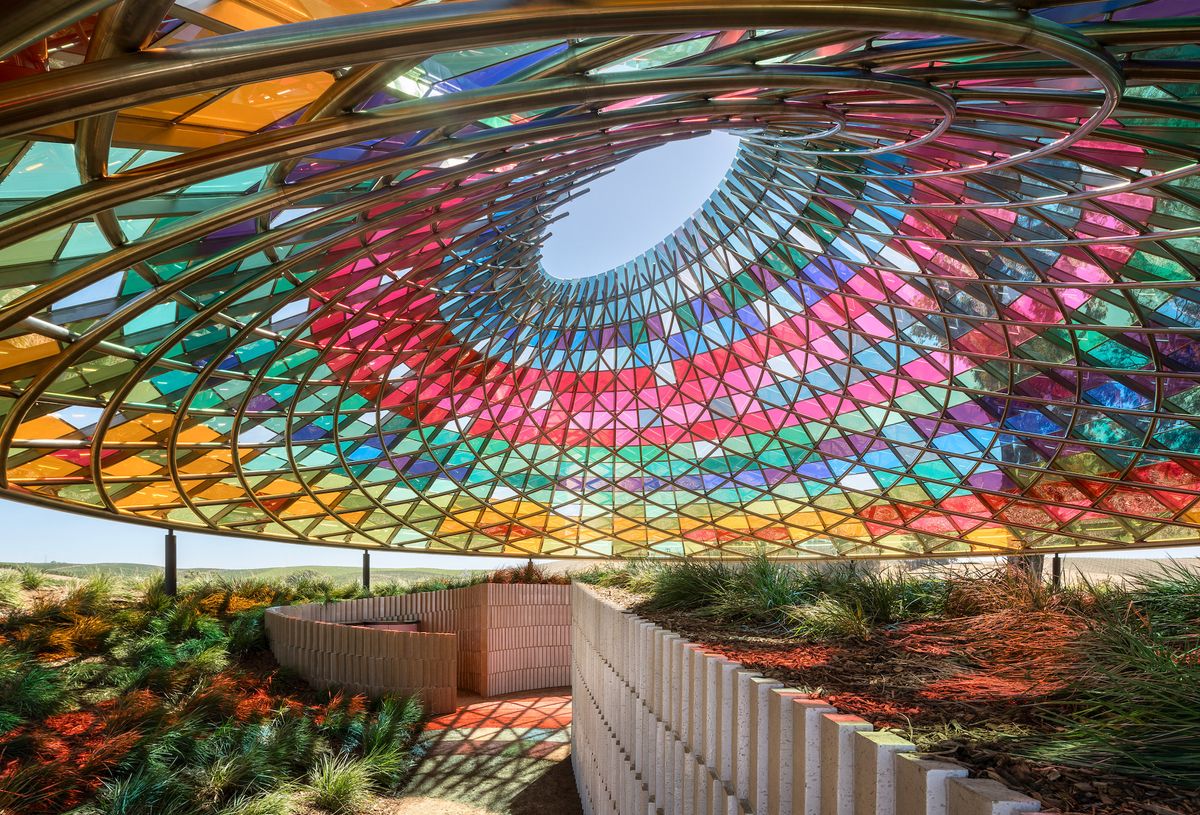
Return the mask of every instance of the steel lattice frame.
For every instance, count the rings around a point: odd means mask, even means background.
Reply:
[[[923,557],[1172,545],[1200,540],[1200,128],[1200,0],[878,0],[857,6],[813,0],[468,0],[397,7],[382,0],[39,0],[0,18],[0,490],[10,497],[147,523],[302,542],[477,554],[602,557],[668,556]],[[559,280],[541,268],[539,247],[562,205],[618,162],[648,148],[717,129],[742,136],[735,164],[701,210],[651,251],[593,279]]]

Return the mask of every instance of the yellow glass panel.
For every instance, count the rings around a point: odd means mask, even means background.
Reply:
[[[300,488],[298,483],[289,479],[279,478],[269,482],[258,489],[255,493],[260,497],[267,497],[277,495],[284,495],[297,492]]]
[[[290,21],[273,16],[261,8],[264,6],[286,5],[277,3],[243,2],[236,0],[215,0],[215,2],[205,2],[201,0],[194,0],[183,5],[199,14],[238,29],[247,30],[278,25]]]
[[[9,338],[0,342],[0,369],[5,369],[55,355],[59,349],[59,342],[39,334],[30,333]]]
[[[45,439],[78,438],[79,434],[77,430],[68,423],[55,417],[44,416],[38,418],[22,422],[17,431],[16,438],[20,440]]]
[[[320,19],[387,9],[410,4],[391,0],[190,0],[185,6],[200,15],[238,29],[248,30],[312,19]]]
[[[103,439],[105,444],[124,442],[149,440],[160,433],[169,432],[173,423],[174,415],[169,413],[149,413],[118,426],[112,427]]]
[[[46,455],[9,470],[8,475],[11,480],[18,482],[25,480],[44,480],[65,477],[74,475],[81,469],[78,465],[59,457],[52,455]]]
[[[123,112],[121,116],[148,118],[163,121],[173,120],[215,98],[218,94],[210,93],[202,93],[182,96],[147,105],[130,108]]]
[[[186,124],[257,130],[274,122],[305,106],[322,93],[334,80],[328,73],[311,73],[298,76],[260,82],[242,86],[221,97],[184,120]]]
[[[191,493],[191,497],[197,500],[212,501],[224,501],[239,500],[243,498],[245,494],[244,490],[229,484],[218,483],[212,485],[207,488],[195,493]]]
[[[295,0],[287,4],[302,7],[313,19],[349,14],[353,14],[404,6],[412,4],[412,0],[408,2],[394,2],[394,0]]]
[[[189,475],[219,473],[227,472],[229,468],[229,456],[226,452],[210,451],[203,456],[179,462],[178,469],[180,473]]]
[[[315,515],[324,515],[326,509],[310,498],[304,498],[299,498],[285,510],[277,513],[281,518],[290,518]]]
[[[178,438],[180,443],[185,444],[197,444],[215,441],[219,438],[219,434],[207,425],[201,424],[197,424],[180,431]]]
[[[148,461],[139,457],[134,456],[122,460],[105,463],[102,468],[102,475],[108,478],[130,478],[140,476],[156,475],[163,471],[162,466],[154,462]],[[138,505],[148,502],[142,501],[132,501],[126,498],[118,502],[123,505]]]

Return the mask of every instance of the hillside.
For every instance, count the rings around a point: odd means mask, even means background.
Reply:
[[[281,579],[300,573],[309,573],[340,583],[358,582],[361,578],[361,569],[353,566],[294,566],[253,569],[190,568],[179,570],[180,581],[214,576],[233,580],[246,578]],[[18,568],[26,566],[51,574],[72,577],[84,577],[103,572],[118,578],[141,579],[161,574],[162,566],[133,563],[108,563],[78,564],[51,562],[47,563],[4,563],[0,565]],[[469,570],[426,568],[373,568],[371,574],[373,582],[382,583],[395,581],[409,583],[432,578],[458,577]]]

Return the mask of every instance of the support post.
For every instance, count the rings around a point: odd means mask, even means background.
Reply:
[[[370,554],[369,550],[363,550],[362,569],[362,584],[364,591],[370,591]]]
[[[1052,560],[1052,589],[1056,592],[1060,590],[1062,586],[1062,560],[1059,553],[1054,553]]]
[[[173,597],[177,596],[177,541],[173,529],[168,528],[165,537],[164,578],[164,591],[168,596]]]

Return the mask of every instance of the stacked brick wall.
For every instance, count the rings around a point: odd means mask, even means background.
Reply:
[[[267,633],[277,660],[315,685],[343,687],[372,695],[421,692],[433,713],[453,711],[459,687],[486,696],[566,685],[569,681],[570,590],[566,585],[480,584],[463,588],[324,604],[312,604],[272,608],[266,614]],[[347,623],[388,621],[413,617],[420,619],[420,633],[353,627]]]
[[[338,620],[320,619],[321,612],[331,611],[339,606],[307,605],[269,609],[265,619],[272,650],[280,665],[295,670],[307,682],[318,687],[334,686],[373,696],[385,694],[420,695],[430,711],[437,713],[454,711],[458,681],[456,636],[452,634],[377,630],[340,624]]]
[[[570,681],[570,586],[533,584],[523,585],[486,584],[486,665],[485,682],[477,689],[482,695],[491,696],[526,690],[567,686]]]

